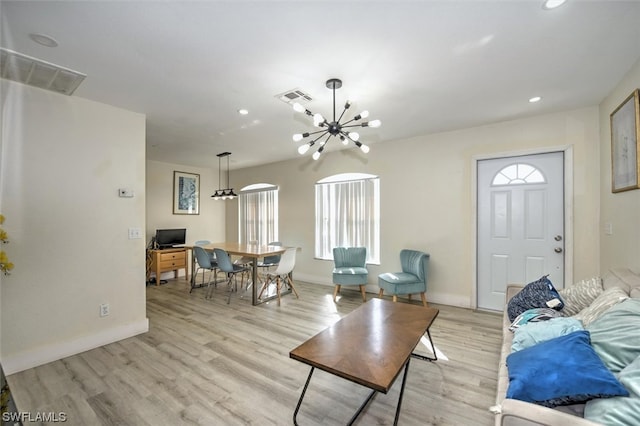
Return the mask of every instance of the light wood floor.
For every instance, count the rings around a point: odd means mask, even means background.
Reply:
[[[70,425],[169,425],[192,424],[215,425],[292,425],[292,415],[310,368],[287,357],[290,350],[362,304],[359,292],[344,288],[336,306],[332,301],[332,287],[297,282],[300,300],[285,295],[279,308],[275,302],[251,307],[249,292],[233,294],[230,306],[226,304],[226,288],[221,284],[210,301],[204,298],[204,288],[189,294],[186,281],[180,279],[158,287],[147,287],[147,313],[151,330],[147,333],[12,375],[8,379],[19,410],[32,412],[65,412]],[[403,425],[493,425],[493,415],[487,412],[495,398],[501,319],[498,315],[445,306],[431,305],[441,310],[431,329],[434,344],[446,357],[434,363],[413,359],[410,366],[399,423]],[[298,417],[300,425],[345,425],[367,394],[368,389],[316,370]],[[400,376],[388,394],[378,394],[358,421],[359,425],[392,425],[401,381]],[[424,345],[417,351],[429,355]]]

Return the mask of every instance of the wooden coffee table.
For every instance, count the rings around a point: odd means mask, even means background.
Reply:
[[[293,416],[293,422],[297,426],[297,415],[315,368],[322,370],[372,389],[369,395],[348,423],[350,425],[356,420],[377,392],[387,393],[404,367],[402,384],[396,410],[394,425],[398,422],[409,363],[411,356],[433,362],[437,359],[435,349],[429,331],[431,325],[439,313],[438,309],[378,299],[372,299],[349,314],[330,327],[311,338],[290,352],[289,357],[312,366]],[[412,353],[425,332],[428,336],[434,356],[433,358]]]

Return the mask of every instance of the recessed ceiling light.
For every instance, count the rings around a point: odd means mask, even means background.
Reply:
[[[543,4],[543,9],[547,9],[548,10],[556,8],[562,5],[567,1],[565,0],[546,0]]]
[[[540,96],[536,96],[529,99],[530,104],[531,103],[534,103],[539,102],[542,98]]]
[[[43,46],[52,48],[58,46],[58,42],[53,38],[47,35],[39,33],[30,33],[29,36],[32,40],[33,41]]]
[[[241,115],[246,115],[250,112],[246,109],[239,109],[238,112]]]

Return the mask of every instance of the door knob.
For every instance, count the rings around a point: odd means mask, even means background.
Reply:
[[[554,238],[555,241],[560,241],[562,240],[562,236],[560,235],[556,235]]]
[[[561,253],[563,250],[562,248],[558,247],[557,247],[553,250],[557,253]]]

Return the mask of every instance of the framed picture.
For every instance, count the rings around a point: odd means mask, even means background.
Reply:
[[[610,118],[611,129],[612,183],[612,193],[620,192],[640,188],[640,183],[638,177],[640,173],[640,160],[638,156],[638,152],[640,147],[640,92],[637,88],[626,100],[611,113]]]
[[[195,215],[199,214],[199,198],[200,176],[199,174],[187,173],[186,172],[174,171],[174,184],[173,189],[174,193],[173,198],[173,214],[186,214]]]

